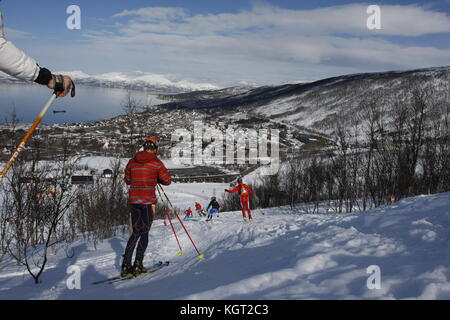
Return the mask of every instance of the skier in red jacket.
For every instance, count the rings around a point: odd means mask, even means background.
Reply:
[[[246,215],[246,211],[248,214],[249,220],[252,221],[252,216],[249,204],[249,200],[253,195],[253,193],[250,187],[243,183],[242,178],[238,178],[238,185],[234,188],[230,190],[226,189],[225,191],[229,193],[234,193],[239,192],[241,200],[242,212],[244,221],[247,221]]]
[[[185,214],[184,220],[185,220],[189,219],[192,215],[193,213],[190,207],[189,209],[184,212]]]
[[[124,180],[129,187],[129,203],[130,207],[133,232],[128,242],[125,250],[121,273],[122,276],[135,275],[147,272],[147,270],[143,265],[143,261],[148,242],[148,235],[153,221],[157,199],[155,192],[157,182],[166,185],[171,185],[171,178],[170,174],[162,162],[158,159],[157,155],[159,151],[159,141],[155,138],[150,138],[145,141],[143,147],[144,151],[137,153],[134,158],[129,161],[126,167]],[[136,255],[134,265],[131,264],[133,253],[137,244]]]
[[[195,209],[198,215],[200,216],[204,216],[206,215],[200,203],[196,202],[195,205]]]

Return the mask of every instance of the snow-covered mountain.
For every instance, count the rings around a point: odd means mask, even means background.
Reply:
[[[221,88],[217,85],[208,83],[200,83],[190,79],[184,78],[180,76],[171,74],[162,75],[138,71],[126,73],[122,72],[112,72],[93,75],[80,71],[58,71],[57,73],[69,75],[78,84],[93,86],[131,89],[140,90],[147,90],[156,93],[178,93],[202,90],[216,90]],[[0,82],[15,82],[20,81],[0,72]]]
[[[231,116],[237,119],[247,118],[252,115],[307,128],[313,128],[324,133],[331,133],[334,125],[337,121],[345,121],[364,109],[364,100],[376,99],[377,103],[390,107],[390,105],[410,95],[412,86],[417,85],[423,88],[428,86],[434,89],[434,99],[445,99],[450,102],[449,94],[450,90],[450,66],[406,71],[397,71],[344,75],[307,83],[294,83],[274,86],[252,87],[241,87],[202,92],[193,92],[171,96],[172,102],[164,106],[168,108],[195,109],[208,109],[215,112],[218,116],[222,115],[227,118]]]
[[[146,89],[150,91],[163,92],[188,92],[202,90],[216,90],[220,88],[219,86],[208,83],[198,83],[188,79],[183,78],[177,75],[170,74],[166,75],[156,74],[138,71],[128,73],[118,72],[113,72],[95,75],[91,75],[78,71],[72,72],[60,72],[69,75],[79,83],[83,84],[100,86],[115,87],[120,87],[134,89]]]
[[[240,212],[221,213],[210,222],[196,216],[185,224],[205,258],[201,261],[177,221],[175,227],[185,254],[178,257],[178,246],[170,228],[159,221],[154,222],[150,235],[150,242],[145,261],[148,266],[157,261],[171,261],[170,265],[149,276],[113,284],[95,285],[91,283],[118,273],[127,235],[106,240],[94,249],[92,245],[81,240],[72,245],[74,255],[67,258],[65,249],[50,257],[48,268],[43,275],[41,285],[35,285],[24,269],[8,259],[0,264],[0,299],[202,299],[207,300],[232,299],[450,299],[450,256],[449,252],[450,216],[450,193],[404,199],[397,203],[365,212],[346,214],[327,213],[326,206],[321,214],[304,214],[304,207],[255,210],[253,224],[243,224]],[[224,185],[176,184],[166,189],[170,197],[191,206],[194,200],[205,203],[215,188],[222,190]],[[66,269],[72,265],[81,268],[81,290],[69,290],[66,283],[69,276]],[[380,271],[380,288],[372,287],[372,270]]]

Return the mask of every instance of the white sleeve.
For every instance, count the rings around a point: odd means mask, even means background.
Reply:
[[[23,80],[34,81],[38,77],[40,69],[35,60],[30,57],[22,51],[16,47],[10,42],[6,40],[4,36],[3,25],[3,18],[0,11],[0,70],[10,75]]]

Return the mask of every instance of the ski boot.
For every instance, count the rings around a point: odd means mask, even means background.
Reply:
[[[131,264],[131,259],[126,257],[124,254],[124,259],[121,268],[121,277],[133,276],[133,268]]]
[[[137,256],[134,263],[133,268],[133,274],[136,276],[143,274],[148,272],[148,269],[143,266],[143,256]]]
[[[247,222],[247,218],[245,217],[243,217],[243,221],[246,222]]]

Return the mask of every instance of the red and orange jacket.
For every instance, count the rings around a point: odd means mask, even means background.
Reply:
[[[145,152],[138,152],[133,159],[130,160],[126,166],[124,179],[126,184],[130,186],[129,191],[129,204],[157,204],[157,198],[155,192],[157,183],[160,183],[164,185],[171,185],[171,178],[170,174],[162,162],[157,158],[156,154],[152,154]]]
[[[239,192],[242,198],[243,197],[249,196],[251,198],[253,195],[253,193],[250,187],[245,184],[240,184],[231,190],[226,190],[226,192],[231,193]]]
[[[193,211],[189,209],[184,212],[186,216],[191,216],[193,212],[191,212]]]

